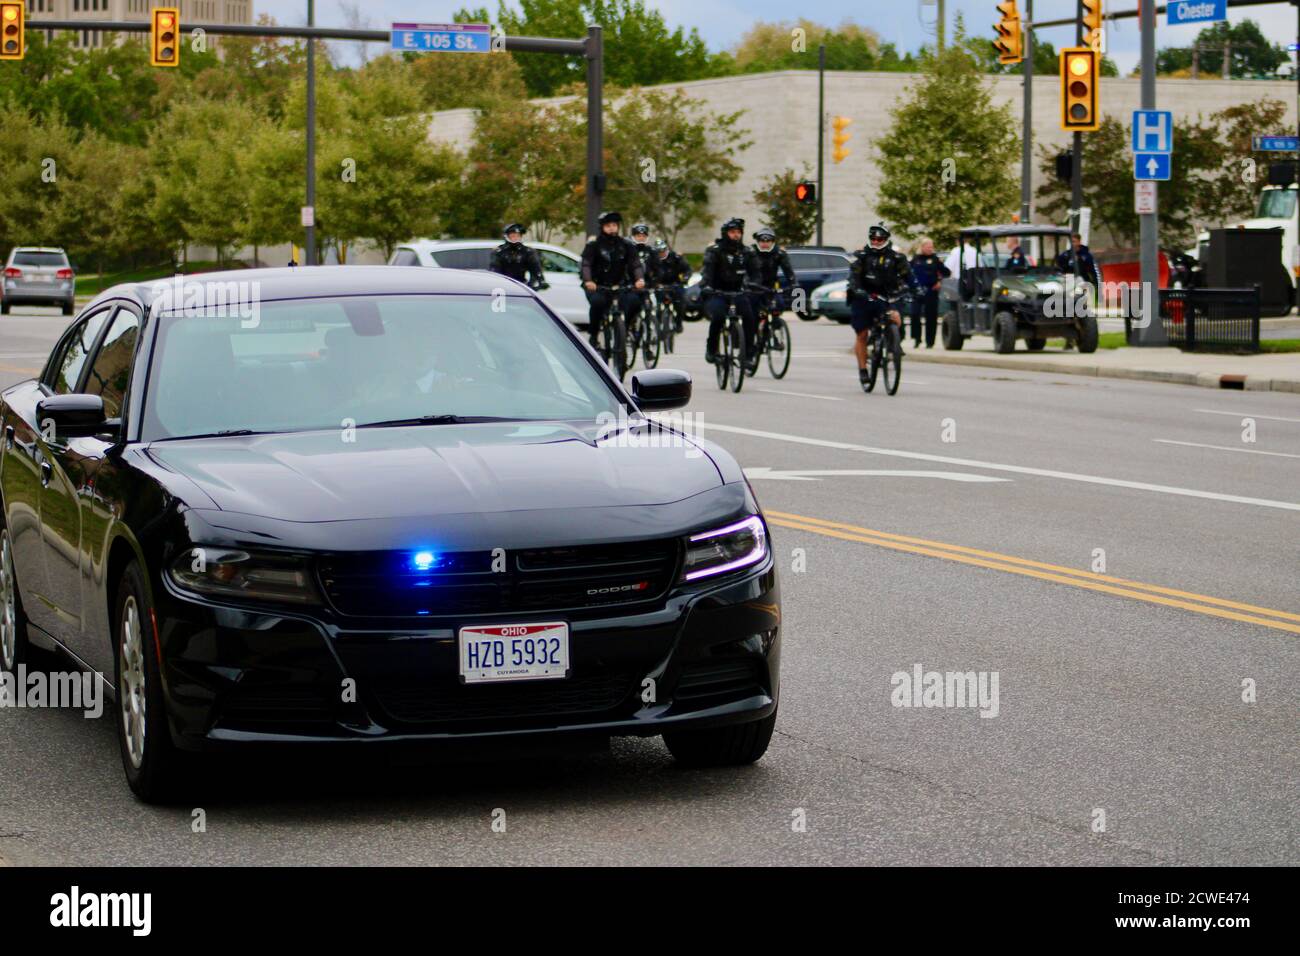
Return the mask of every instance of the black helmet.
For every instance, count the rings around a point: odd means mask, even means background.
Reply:
[[[753,234],[754,239],[760,241],[776,241],[776,235],[772,229],[767,227],[765,227],[760,229]]]
[[[888,241],[891,235],[890,232],[883,223],[878,223],[871,226],[869,230],[868,237],[869,241],[878,239]]]
[[[648,236],[650,232],[650,227],[646,224],[642,222],[634,224],[630,231],[632,235],[644,235]]]
[[[611,222],[622,224],[623,219],[620,212],[614,211],[602,211],[598,218],[598,223],[602,226]]]
[[[657,252],[661,252],[666,250],[669,248],[667,242],[662,238],[654,241],[652,248]]]
[[[721,227],[721,232],[724,237],[729,230],[736,229],[743,231],[745,223],[743,219],[734,217],[724,221]]]
[[[503,229],[503,236],[507,236],[513,232],[517,232],[521,234],[526,233],[526,227],[522,224],[517,222],[513,222],[506,225]]]

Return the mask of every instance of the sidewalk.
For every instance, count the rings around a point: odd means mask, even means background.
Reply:
[[[905,343],[906,362],[960,365],[1143,380],[1208,387],[1300,393],[1300,353],[1267,353],[1248,355],[1184,352],[1175,348],[1138,348],[1100,349],[1091,354],[1048,349],[1034,353],[1026,351],[1022,342],[1014,354],[1002,355],[992,351],[991,338],[979,336],[967,341],[962,351],[944,351],[939,343],[931,350],[918,350]]]

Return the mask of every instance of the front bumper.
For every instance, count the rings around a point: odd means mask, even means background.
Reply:
[[[672,591],[662,604],[644,611],[625,608],[570,619],[570,677],[563,679],[483,685],[462,685],[458,675],[457,631],[462,624],[558,620],[563,614],[522,615],[506,621],[440,620],[416,627],[342,627],[328,620],[237,610],[195,599],[166,582],[155,592],[164,687],[173,741],[184,750],[207,750],[273,744],[370,744],[563,733],[610,736],[657,735],[671,729],[715,726],[761,719],[776,710],[779,691],[780,601],[775,565],[770,557],[760,569],[720,584]]]

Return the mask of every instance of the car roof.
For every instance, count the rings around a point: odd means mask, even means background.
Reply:
[[[256,289],[249,290],[258,301],[343,296],[414,294],[453,294],[490,295],[504,287],[508,295],[535,297],[526,286],[500,274],[460,269],[412,269],[384,265],[366,266],[335,266],[289,267],[232,270],[118,285],[104,291],[95,299],[130,298],[148,306],[179,278],[187,284],[222,285],[229,283],[257,283]],[[228,297],[205,296],[204,302],[228,301]]]
[[[788,252],[803,252],[848,254],[845,248],[838,246],[788,246],[783,248]]]
[[[33,252],[54,253],[65,254],[64,248],[53,247],[17,246],[13,248],[12,252]]]
[[[1070,228],[1062,226],[1022,224],[1003,224],[999,225],[973,226],[961,229],[961,236],[981,234],[995,237],[1010,236],[1033,236],[1050,235],[1069,236],[1073,233]]]
[[[495,248],[505,241],[504,239],[419,239],[399,244],[398,248],[409,248],[427,251],[442,249],[447,250],[462,249]],[[529,240],[525,238],[524,243],[530,247],[561,252],[577,258],[577,254],[571,252],[563,247],[548,243]]]

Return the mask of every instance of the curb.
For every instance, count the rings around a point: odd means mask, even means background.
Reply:
[[[1057,362],[1027,357],[1022,360],[998,359],[961,355],[954,353],[928,354],[909,351],[906,357],[913,362],[1015,370],[1119,379],[1149,381],[1222,389],[1258,391],[1276,391],[1300,394],[1300,379],[1284,379],[1223,373],[1117,367],[1094,364],[1087,365]]]

